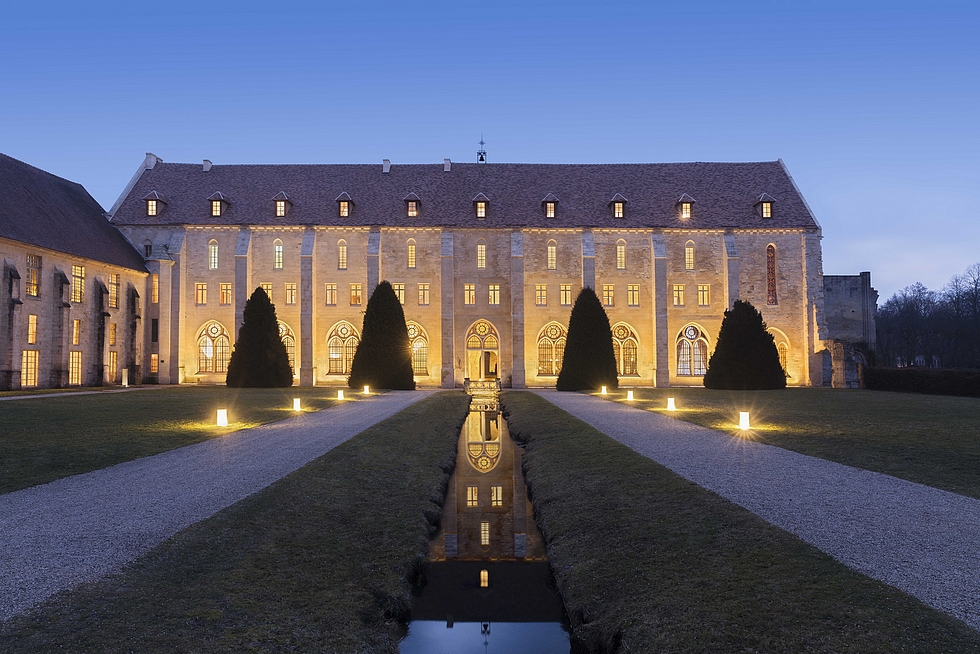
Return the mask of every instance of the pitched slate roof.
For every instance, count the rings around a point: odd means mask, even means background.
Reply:
[[[106,218],[102,208],[81,185],[56,176],[0,153],[0,237],[22,242],[72,255],[142,271],[146,270],[144,260],[128,241]]]
[[[391,165],[390,173],[382,173],[382,165],[215,165],[207,172],[201,164],[176,164],[157,162],[152,169],[145,170],[111,219],[116,224],[208,224],[382,226],[531,227],[778,228],[819,228],[814,218],[781,161],[752,163],[594,164],[453,164],[447,173],[442,164]],[[775,197],[772,219],[761,219],[753,206],[763,192]],[[144,197],[155,190],[168,202],[156,216],[146,216]],[[685,192],[698,199],[690,220],[680,220],[676,204]],[[207,198],[219,190],[230,204],[220,217],[211,217]],[[283,190],[293,204],[285,218],[276,218],[273,197]],[[613,218],[608,202],[618,194],[629,199],[625,218]],[[485,220],[475,218],[472,198],[481,193],[491,199]],[[551,193],[559,198],[556,218],[546,219],[541,202]],[[348,217],[339,217],[336,199],[346,191],[354,207]],[[406,217],[406,199],[414,194],[421,202],[419,217]]]

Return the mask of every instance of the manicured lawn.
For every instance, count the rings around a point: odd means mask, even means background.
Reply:
[[[0,652],[225,652],[229,651],[362,652],[395,652],[403,631],[399,621],[410,607],[411,593],[405,578],[421,568],[433,523],[437,520],[455,455],[457,438],[470,401],[463,393],[449,392],[432,396],[373,427],[278,482],[168,540],[120,574],[57,596],[27,617],[12,619],[0,627]]]
[[[292,398],[300,397],[306,410],[318,410],[333,405],[337,389],[322,387],[312,388],[242,389],[215,387],[176,387],[132,392],[0,401],[0,493],[8,492],[209,439],[239,429],[292,417]],[[219,407],[228,409],[229,428],[216,428],[216,411]],[[361,394],[348,392],[354,402]]]
[[[635,401],[630,404],[704,426],[738,434],[738,411],[750,411],[752,427],[745,437],[806,454],[886,474],[980,499],[980,399],[860,390],[824,389],[789,389],[774,391],[723,391],[698,388],[666,388],[662,389],[634,389]],[[626,403],[626,389],[605,396],[610,399]],[[667,397],[675,397],[677,412],[665,410]]]
[[[980,633],[895,589],[850,570],[827,555],[742,508],[686,480],[615,441],[533,394],[509,391],[502,396],[512,435],[526,445],[524,468],[537,519],[548,544],[548,554],[571,619],[573,634],[595,652],[612,652],[617,645],[630,652],[980,652]]]

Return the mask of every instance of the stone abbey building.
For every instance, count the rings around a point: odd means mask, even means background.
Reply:
[[[22,198],[66,224],[74,220],[85,235],[60,244],[31,237],[23,206],[0,206],[0,253],[5,257],[3,303],[12,307],[1,322],[0,353],[7,387],[119,382],[124,367],[133,381],[222,383],[247,298],[256,287],[264,287],[275,305],[298,385],[344,384],[356,346],[368,297],[380,280],[390,280],[403,303],[411,337],[416,380],[422,386],[458,387],[466,380],[495,379],[514,387],[554,385],[560,367],[572,302],[584,285],[595,289],[609,315],[621,380],[624,385],[700,385],[726,308],[737,298],[759,307],[773,335],[791,385],[823,385],[831,381],[824,360],[833,349],[825,315],[820,227],[782,162],[591,165],[486,164],[382,165],[252,165],[170,164],[150,153],[105,218],[83,188],[33,168],[20,182],[64,185],[85,201],[43,196],[44,186]],[[4,156],[0,175],[31,167]],[[33,296],[24,284],[32,273],[40,276],[40,296]],[[73,356],[82,360],[79,376],[71,373]],[[91,252],[78,249],[81,243],[104,245]],[[40,325],[29,343],[30,319]],[[835,312],[852,311],[837,298]],[[79,302],[73,294],[78,286],[86,292]]]

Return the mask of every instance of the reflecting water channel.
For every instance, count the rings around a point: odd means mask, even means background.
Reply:
[[[537,654],[569,653],[569,636],[563,625],[563,604],[550,572],[541,533],[536,526],[521,468],[522,449],[511,438],[494,400],[475,398],[459,438],[456,467],[450,479],[440,530],[431,542],[425,585],[414,601],[408,635],[400,646],[400,654],[473,654],[533,652]]]

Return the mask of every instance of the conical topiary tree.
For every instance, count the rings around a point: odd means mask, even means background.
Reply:
[[[726,310],[714,352],[710,359],[704,382],[706,388],[738,390],[758,390],[786,388],[786,378],[772,334],[768,332],[761,314],[750,302],[735,300],[732,310]]]
[[[258,286],[245,304],[242,323],[228,367],[226,382],[228,386],[239,387],[287,387],[293,384],[293,373],[285,346],[280,338],[275,307],[264,290]]]
[[[561,391],[597,390],[604,385],[611,389],[618,388],[617,366],[613,349],[613,342],[609,321],[599,299],[592,288],[584,287],[577,297],[570,315],[568,333],[561,369],[557,382],[557,389]]]
[[[376,388],[400,390],[413,390],[415,386],[407,327],[402,307],[390,283],[383,280],[371,295],[364,316],[361,339],[356,349],[348,381],[350,388],[360,388],[366,385]]]

